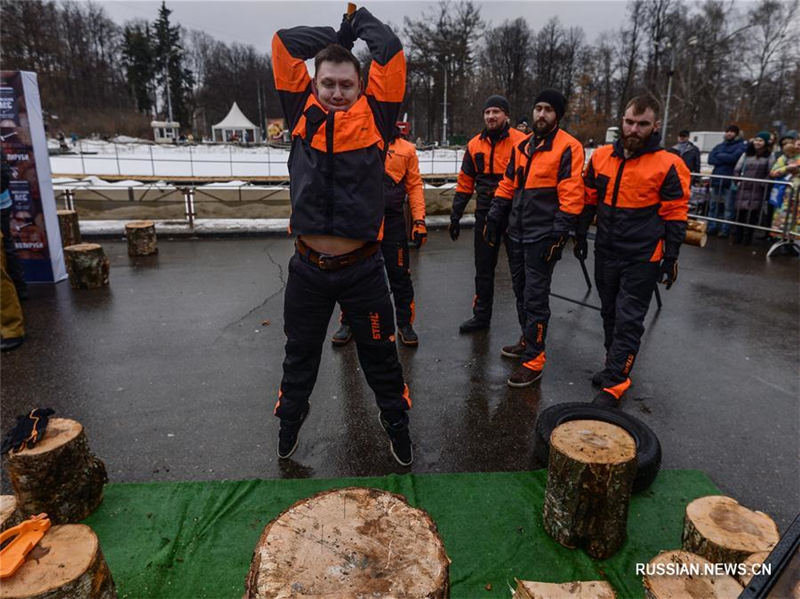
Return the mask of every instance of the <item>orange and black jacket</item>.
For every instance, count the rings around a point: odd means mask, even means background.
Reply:
[[[406,230],[404,211],[404,203],[407,194],[412,221],[425,220],[426,213],[422,178],[420,174],[418,159],[415,146],[401,137],[397,137],[389,144],[386,157],[384,181],[385,225],[384,238],[393,240],[406,239],[408,234]]]
[[[288,160],[292,209],[290,230],[297,235],[312,234],[331,235],[373,241],[380,238],[384,211],[383,193],[384,161],[386,145],[392,134],[405,91],[406,65],[401,43],[395,34],[362,7],[353,14],[351,24],[354,34],[366,42],[372,57],[365,93],[348,110],[328,112],[312,94],[312,82],[304,63],[328,45],[337,43],[337,32],[331,27],[297,27],[278,31],[272,41],[272,58],[275,83],[283,110],[292,132],[291,152]]]
[[[473,193],[477,191],[477,210],[488,210],[495,190],[507,167],[514,145],[526,137],[524,133],[507,125],[495,135],[485,129],[468,141],[457,183],[453,203],[451,218],[460,219]]]
[[[635,261],[657,261],[665,257],[677,259],[680,245],[685,237],[690,187],[690,173],[682,159],[660,147],[660,135],[653,134],[643,149],[626,160],[621,141],[601,147],[594,151],[587,165],[585,174],[586,208],[580,219],[578,233],[585,233],[596,210],[597,222],[596,250]]]
[[[535,139],[532,133],[515,146],[506,171],[496,190],[488,218],[500,222],[508,214],[508,235],[513,241],[525,243],[540,241],[553,233],[566,234],[575,226],[584,206],[584,194],[582,174],[584,162],[583,145],[572,135],[557,127],[542,139]]]

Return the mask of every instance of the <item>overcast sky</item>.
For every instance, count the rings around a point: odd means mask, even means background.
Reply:
[[[296,0],[291,2],[262,0],[247,1],[197,0],[167,0],[167,7],[173,11],[171,19],[185,28],[201,30],[226,43],[237,42],[254,45],[259,51],[267,52],[273,34],[278,29],[301,24],[337,26],[346,7],[346,2],[341,0],[310,1]],[[626,15],[626,1],[593,0],[557,1],[518,0],[514,1],[489,0],[475,3],[480,7],[482,17],[494,25],[522,16],[536,29],[553,16],[558,17],[564,26],[581,26],[590,42],[603,32],[612,31],[621,25]],[[120,24],[135,19],[155,20],[161,2],[148,0],[95,0],[95,4],[102,5],[111,19]],[[436,2],[426,2],[395,0],[372,0],[364,5],[378,17],[395,25],[402,25],[403,17],[420,18],[426,10],[435,6]]]

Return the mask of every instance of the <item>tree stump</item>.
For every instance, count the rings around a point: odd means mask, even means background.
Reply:
[[[707,232],[708,225],[708,221],[698,220],[693,220],[689,219],[687,222],[687,230],[698,231],[703,233]]]
[[[32,448],[8,453],[7,465],[9,476],[18,504],[18,510],[23,514],[47,513],[53,523],[77,522],[87,517],[102,502],[103,486],[107,480],[105,465],[102,461],[90,453],[85,433],[81,424],[73,420],[60,418],[51,418],[42,440]]]
[[[127,239],[128,255],[132,257],[150,255],[158,253],[155,225],[152,221],[135,221],[125,224],[125,231]]]
[[[109,279],[109,261],[100,245],[93,243],[81,243],[63,248],[71,287],[78,289],[93,289],[108,285]]]
[[[562,545],[571,548],[583,546],[591,557],[606,559],[615,553],[625,541],[628,509],[633,481],[637,471],[636,448],[634,439],[622,428],[605,422],[589,420],[573,420],[556,427],[551,435],[548,474],[543,513],[544,526],[549,535]]]
[[[77,211],[71,210],[57,210],[57,214],[59,223],[59,227],[62,241],[62,247],[79,244],[82,242]]]
[[[564,583],[548,583],[517,580],[517,587],[512,599],[616,599],[616,594],[610,584],[604,581],[579,581]]]
[[[14,575],[4,580],[0,586],[0,599],[116,599],[117,595],[112,577],[99,545],[98,539],[92,529],[82,524],[53,525],[28,555],[25,562]]]
[[[737,599],[743,588],[732,576],[705,573],[704,568],[714,566],[709,562],[700,556],[684,551],[664,551],[646,565],[643,580],[646,599]]]
[[[682,536],[682,548],[701,556],[714,563],[740,563],[753,553],[771,550],[778,541],[780,537],[776,523],[764,513],[750,510],[742,506],[733,498],[722,496],[707,496],[696,499],[687,505]]]
[[[738,575],[737,578],[742,585],[746,587],[750,582],[755,574],[760,571],[760,567],[766,560],[770,553],[770,551],[763,551],[749,555],[742,563],[745,568],[745,572]]]
[[[352,487],[320,493],[294,504],[266,526],[256,547],[245,587],[244,599],[257,599],[299,597],[412,597],[441,599],[449,597],[449,561],[434,522],[426,512],[409,506],[402,496],[380,490]]]
[[[687,229],[685,238],[684,242],[685,244],[703,248],[707,245],[707,233],[701,231],[695,230]]]
[[[23,518],[21,513],[17,509],[17,503],[16,498],[12,495],[0,495],[0,531],[3,531],[14,526],[22,522]]]

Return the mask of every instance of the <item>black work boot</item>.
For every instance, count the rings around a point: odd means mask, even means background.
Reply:
[[[527,387],[531,385],[542,377],[543,370],[533,370],[521,364],[514,372],[507,381],[508,386],[515,388],[520,388]]]
[[[465,321],[460,325],[459,330],[460,333],[469,333],[489,328],[490,323],[488,319],[481,318],[477,316],[473,316],[473,317]]]
[[[309,405],[299,419],[291,420],[284,418],[280,418],[280,424],[278,445],[277,454],[279,458],[284,459],[289,458],[297,448],[299,431],[307,417],[311,407]]]
[[[611,408],[619,408],[622,401],[618,400],[614,395],[604,390],[598,393],[593,399],[591,403],[598,406],[602,407]]]
[[[389,437],[390,443],[390,451],[397,462],[403,466],[409,466],[413,461],[413,451],[409,431],[408,423],[403,421],[397,422],[393,424],[389,422],[382,411],[379,415],[380,424],[386,432]]]
[[[418,346],[418,337],[411,324],[407,324],[398,327],[398,333],[399,339],[402,344],[406,346],[414,347]]]
[[[608,386],[607,382],[608,378],[608,374],[606,369],[593,373],[591,380],[592,386],[599,388],[602,388]]]
[[[521,336],[519,340],[516,344],[504,346],[501,350],[501,355],[505,357],[518,359],[522,357],[526,346],[524,336]]]
[[[340,328],[335,332],[331,339],[332,344],[336,346],[342,346],[347,344],[352,338],[352,332],[350,326],[346,324],[341,324]]]

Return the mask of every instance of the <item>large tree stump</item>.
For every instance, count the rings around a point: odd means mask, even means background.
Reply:
[[[616,594],[610,584],[604,581],[579,581],[564,583],[548,583],[517,580],[517,587],[512,599],[616,599]]]
[[[12,495],[0,495],[0,532],[17,525],[22,522],[23,518],[21,513],[17,509],[17,499]]]
[[[70,524],[51,527],[35,548],[29,553],[25,562],[14,575],[4,580],[0,586],[0,599],[116,599],[117,595],[112,577],[99,545],[98,539],[92,529],[82,524]]]
[[[62,241],[62,247],[65,247],[81,243],[82,239],[79,224],[78,213],[74,210],[57,210],[57,214],[59,223],[59,227]]]
[[[7,462],[8,472],[18,503],[18,510],[23,514],[47,513],[53,523],[79,522],[92,513],[101,502],[103,495],[103,486],[107,481],[106,468],[102,461],[90,453],[85,433],[81,424],[73,420],[60,418],[51,418],[43,437],[33,448],[9,452]]]
[[[764,513],[750,510],[742,506],[733,498],[722,496],[707,496],[696,499],[687,505],[682,536],[682,548],[699,555],[714,563],[741,563],[752,553],[771,550],[778,541],[780,537],[776,523]]]
[[[128,255],[132,257],[150,255],[158,253],[155,225],[152,221],[135,221],[125,224],[125,231],[127,239]]]
[[[711,563],[700,556],[684,551],[664,551],[646,565],[643,580],[646,599],[737,599],[743,588],[732,576],[704,572],[705,568],[714,567]]]
[[[433,520],[424,511],[411,507],[402,496],[375,489],[352,487],[320,493],[294,504],[266,526],[256,547],[245,587],[245,599],[273,599],[293,597],[412,597],[440,599],[449,597],[449,561]]]
[[[765,562],[771,551],[762,551],[750,555],[742,562],[744,569],[744,573],[738,573],[737,578],[742,585],[746,587],[750,582],[755,574],[761,571],[760,566]]]
[[[93,243],[81,243],[63,248],[71,287],[78,289],[93,289],[108,285],[109,279],[109,261],[100,245]]]
[[[707,233],[702,231],[687,229],[685,238],[684,242],[685,244],[703,248],[707,245],[707,239],[708,241]]]
[[[708,222],[703,220],[695,220],[689,219],[687,222],[687,230],[696,231],[702,232],[706,234],[708,226]]]
[[[556,427],[551,435],[548,474],[543,513],[544,528],[558,543],[571,548],[583,546],[591,557],[606,559],[615,553],[625,541],[628,509],[633,481],[637,471],[636,446],[633,437],[623,429],[610,423],[588,420],[573,420]]]

